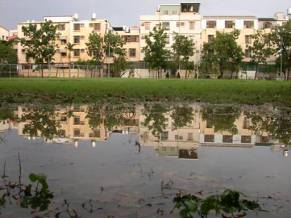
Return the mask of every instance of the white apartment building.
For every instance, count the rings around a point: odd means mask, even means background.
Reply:
[[[158,9],[154,15],[142,15],[140,18],[140,46],[141,48],[145,47],[145,36],[149,34],[158,24],[165,28],[166,32],[168,35],[168,41],[167,48],[170,49],[174,41],[175,33],[181,34],[186,36],[192,38],[195,44],[196,50],[194,60],[198,61],[200,57],[201,47],[201,25],[202,17],[199,12],[200,7],[200,3],[183,3],[179,4],[168,4],[160,5]],[[143,52],[140,53],[141,60],[143,60],[144,56]]]

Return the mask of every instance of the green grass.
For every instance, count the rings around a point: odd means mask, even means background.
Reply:
[[[195,101],[215,103],[263,104],[270,103],[277,105],[291,106],[291,81],[254,81],[232,80],[163,80],[141,79],[27,79],[19,78],[15,79],[3,78],[0,81],[0,101],[10,103],[26,103],[30,102],[53,103],[90,103],[98,101],[118,100],[127,101]]]

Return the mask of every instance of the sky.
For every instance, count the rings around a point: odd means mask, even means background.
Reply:
[[[153,14],[158,5],[168,3],[180,3],[180,0],[0,0],[0,25],[10,29],[15,29],[17,24],[22,21],[31,20],[41,20],[43,16],[73,15],[74,13],[78,13],[81,19],[90,19],[92,13],[97,13],[97,18],[104,19],[108,19],[113,26],[125,25],[130,26],[139,24],[139,16],[142,15]],[[201,15],[254,15],[258,17],[273,17],[274,13],[278,11],[282,11],[286,12],[287,8],[291,8],[291,0],[198,0],[201,4]]]

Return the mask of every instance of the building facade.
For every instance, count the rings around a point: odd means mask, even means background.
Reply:
[[[4,41],[8,40],[9,32],[7,29],[1,26],[0,27],[0,40],[4,40]]]

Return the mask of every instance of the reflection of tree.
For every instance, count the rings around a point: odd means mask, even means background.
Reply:
[[[158,136],[161,134],[166,127],[166,120],[165,113],[168,112],[168,109],[161,104],[155,104],[151,105],[145,105],[144,111],[145,119],[143,125],[147,127],[152,131],[153,135]]]
[[[230,106],[204,106],[202,110],[202,119],[207,122],[208,127],[209,125],[213,126],[215,131],[217,132],[222,131],[228,131],[232,133],[233,134],[237,134],[238,130],[235,124],[234,123],[236,119],[240,116],[240,109],[236,107]]]
[[[251,121],[251,127],[249,127],[257,133],[267,132],[267,133],[271,134],[273,139],[277,139],[280,142],[286,145],[290,145],[291,143],[291,111],[286,110],[282,109],[281,110],[277,109],[275,113],[271,113],[267,111],[257,111],[245,112],[246,117],[248,117]]]
[[[34,108],[30,111],[24,114],[20,119],[21,122],[27,122],[24,126],[23,132],[24,134],[28,134],[31,136],[40,136],[46,139],[52,139],[56,136],[60,136],[62,132],[59,128],[60,126],[59,120],[57,119],[57,115],[53,107],[36,107],[38,108]]]
[[[191,123],[193,119],[193,111],[192,107],[182,106],[176,106],[178,107],[174,107],[172,112],[171,115],[171,116],[173,120],[173,125],[175,129],[184,127]]]
[[[115,127],[117,127],[123,125],[133,125],[132,120],[132,119],[135,115],[135,107],[133,106],[123,105],[110,104],[106,105],[95,105],[91,106],[88,108],[88,112],[86,118],[90,119],[89,120],[89,124],[92,129],[96,128],[102,124],[108,129],[111,130]]]
[[[7,119],[12,120],[15,118],[13,111],[13,109],[8,107],[0,107],[0,121],[5,120],[9,120]]]

